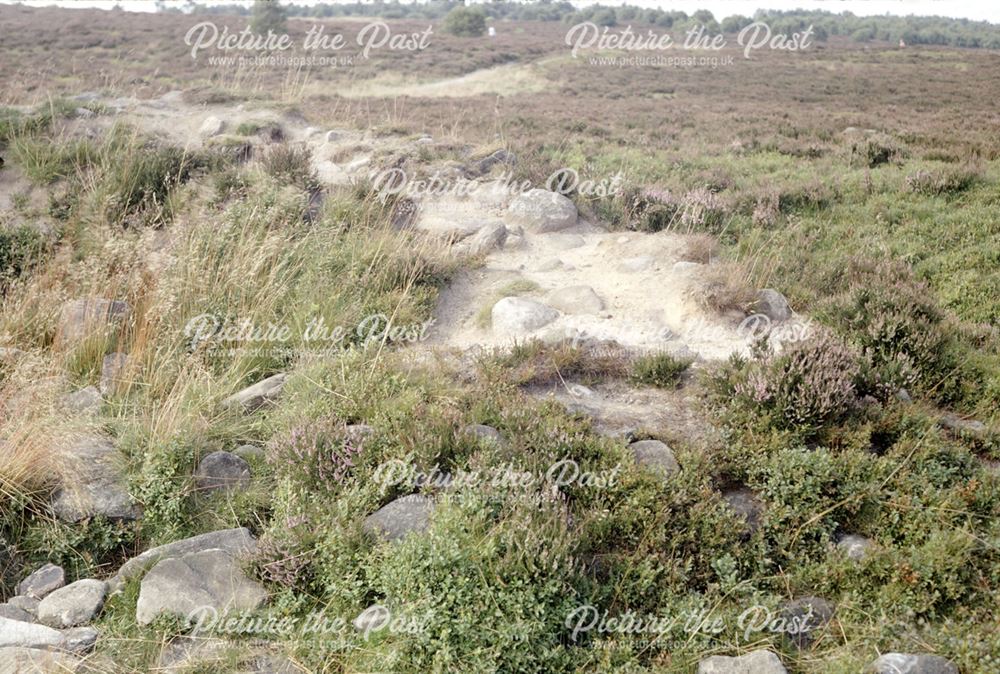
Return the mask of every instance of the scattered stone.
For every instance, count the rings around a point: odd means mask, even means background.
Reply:
[[[555,320],[560,315],[557,311],[546,305],[531,299],[519,297],[506,297],[494,304],[491,313],[493,331],[502,334],[515,334],[529,332],[545,326]]]
[[[94,102],[100,100],[100,96],[97,92],[89,91],[71,97],[71,100],[82,102]]]
[[[233,454],[245,460],[245,461],[264,460],[266,454],[264,449],[258,446],[250,444],[244,444],[233,450]]]
[[[861,561],[866,557],[869,551],[873,546],[873,542],[869,539],[860,535],[849,534],[840,536],[837,542],[837,547],[843,551],[850,560]]]
[[[41,623],[58,628],[72,627],[88,623],[93,620],[103,606],[107,591],[107,582],[93,579],[82,579],[54,591],[42,599],[38,607],[38,619]]]
[[[895,395],[897,399],[903,402],[912,402],[912,398],[910,394],[906,388],[900,388]]]
[[[655,258],[651,256],[639,256],[622,260],[618,266],[619,271],[631,273],[645,271],[653,267],[655,262]]]
[[[73,655],[63,652],[47,650],[43,648],[12,647],[0,647],[0,674],[39,674],[51,672],[77,672],[82,662]]]
[[[834,606],[826,600],[818,597],[806,596],[785,603],[781,611],[781,616],[785,619],[788,630],[787,635],[796,647],[800,649],[808,648],[814,640],[814,633],[828,624],[834,615]]]
[[[394,500],[366,518],[362,527],[367,531],[383,539],[394,542],[402,539],[411,532],[423,532],[429,527],[431,515],[433,511],[433,502],[427,497],[420,495],[409,495]]]
[[[65,574],[63,568],[53,564],[47,563],[28,576],[17,585],[17,595],[25,596],[40,600],[53,591],[65,585]]]
[[[212,549],[220,549],[233,556],[248,555],[256,551],[257,542],[248,529],[243,527],[210,532],[172,542],[147,550],[139,555],[130,559],[123,564],[114,578],[109,581],[110,589],[116,592],[127,580],[140,576],[148,568],[160,560],[179,557],[192,553]]]
[[[578,216],[576,206],[566,196],[550,191],[536,188],[517,196],[511,203],[506,213],[505,221],[510,225],[521,226],[527,231],[542,233],[561,230],[576,224]]]
[[[17,608],[26,612],[33,617],[37,617],[37,611],[40,601],[39,599],[26,595],[18,595],[10,598],[7,602],[8,605]]]
[[[499,164],[506,164],[511,165],[515,163],[515,156],[504,149],[499,149],[486,157],[482,158],[466,169],[465,174],[465,178],[476,178],[484,175],[490,172],[493,167]]]
[[[486,443],[492,443],[501,446],[505,446],[505,441],[501,433],[496,429],[490,426],[481,424],[473,424],[465,426],[462,430],[462,434],[475,437],[478,441]]]
[[[136,609],[136,620],[141,625],[149,624],[159,615],[168,614],[187,619],[196,608],[209,607],[221,613],[228,610],[234,612],[255,610],[267,599],[267,593],[259,583],[248,578],[233,555],[221,549],[210,549],[184,555],[178,558],[161,559],[142,579]]]
[[[83,107],[79,107],[74,110],[74,115],[79,118],[84,119],[88,119],[94,117],[95,113],[91,110]]]
[[[96,641],[98,631],[88,627],[76,628],[60,631],[44,625],[0,617],[0,648],[14,647],[19,648],[55,649],[78,653],[84,653],[90,650]]]
[[[99,390],[102,395],[107,395],[115,390],[121,382],[121,375],[126,366],[128,358],[127,354],[119,352],[115,352],[105,356],[102,362],[101,374]]]
[[[225,122],[220,118],[213,116],[208,116],[199,128],[199,135],[203,138],[208,138],[216,136],[222,133],[225,127]]]
[[[773,289],[763,289],[758,292],[757,296],[757,300],[754,306],[755,312],[766,316],[773,321],[783,321],[792,317],[792,312],[786,299],[781,293]]]
[[[883,655],[873,662],[870,667],[872,674],[959,674],[958,667],[945,658],[935,655],[921,654],[888,653]]]
[[[548,305],[566,314],[597,314],[603,310],[605,306],[603,301],[590,286],[579,285],[560,288],[549,293],[546,299]]]
[[[659,475],[665,480],[680,472],[680,467],[673,453],[666,444],[658,440],[642,440],[628,445],[634,455],[636,463]]]
[[[787,674],[787,670],[775,653],[765,650],[756,650],[739,657],[719,656],[713,656],[699,662],[697,674]]]
[[[279,397],[287,377],[285,373],[279,373],[254,384],[236,393],[222,401],[222,406],[226,408],[238,408],[246,412],[252,412],[267,404],[273,403]]]
[[[117,327],[131,315],[131,307],[125,302],[100,298],[89,298],[69,301],[62,308],[58,328],[58,337],[60,341],[71,342],[83,339],[101,330]]]
[[[952,413],[944,414],[940,419],[940,425],[945,428],[958,434],[967,433],[974,435],[981,435],[986,432],[987,428],[985,424],[977,420],[971,420],[963,419],[957,415]]]
[[[76,522],[86,518],[100,515],[112,520],[133,520],[139,516],[140,510],[129,494],[127,480],[121,465],[121,457],[108,439],[94,436],[78,439],[66,454],[65,459],[67,465],[62,484],[53,492],[52,507],[58,518],[68,522]]]
[[[742,488],[725,492],[722,498],[734,512],[746,521],[748,531],[751,535],[760,527],[763,510],[763,505],[755,493],[748,489]]]
[[[249,464],[242,458],[232,453],[224,451],[215,451],[202,458],[195,473],[195,481],[196,487],[199,491],[208,492],[219,490],[230,490],[246,488],[250,484],[251,474]]]
[[[460,243],[457,248],[460,253],[475,256],[485,255],[497,249],[503,248],[508,236],[508,230],[502,222],[495,222],[484,225],[476,232]]]
[[[9,603],[0,604],[0,617],[25,622],[35,622],[35,617],[28,612]]]
[[[334,130],[329,130],[325,135],[325,142],[330,143],[335,142],[339,140],[343,137],[344,133],[342,131]]]
[[[413,142],[418,145],[428,145],[434,143],[433,138],[429,136],[424,136],[417,139]]]
[[[62,399],[64,407],[75,413],[85,415],[96,415],[103,404],[103,399],[97,388],[93,386],[87,387],[66,395]]]

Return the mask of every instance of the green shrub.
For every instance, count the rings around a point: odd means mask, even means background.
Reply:
[[[483,35],[486,31],[485,15],[479,9],[462,6],[457,6],[444,19],[444,28],[445,32],[461,37],[478,37]]]
[[[888,163],[900,157],[902,153],[900,146],[890,137],[885,134],[874,134],[855,141],[851,144],[850,151],[852,162],[872,168]]]
[[[12,229],[0,229],[0,294],[8,284],[20,277],[38,263],[44,256],[49,247],[46,237],[35,229],[25,224]]]
[[[675,388],[680,382],[681,377],[693,361],[689,359],[678,358],[666,353],[640,357],[633,365],[633,379],[637,382],[662,388]]]
[[[311,158],[311,152],[308,147],[284,144],[272,145],[261,159],[262,165],[267,174],[284,183],[293,185],[304,190],[312,190],[318,188],[318,179],[312,167]]]
[[[931,196],[957,194],[969,189],[982,181],[984,174],[982,168],[969,165],[953,166],[933,171],[919,170],[905,178],[907,189],[912,192]]]
[[[285,33],[287,29],[286,20],[286,12],[279,2],[268,0],[255,0],[252,10],[252,15],[250,26],[253,32],[260,34],[267,34],[270,30],[279,35]]]

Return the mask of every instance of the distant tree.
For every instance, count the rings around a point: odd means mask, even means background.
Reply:
[[[604,8],[597,11],[592,17],[592,21],[598,25],[603,26],[613,26],[617,25],[618,19],[617,15],[614,9],[610,8]]]
[[[721,23],[721,31],[727,33],[734,33],[738,32],[753,21],[749,17],[738,15],[733,15],[725,18]]]
[[[444,30],[450,34],[462,37],[475,37],[482,36],[486,30],[485,15],[477,9],[459,6],[449,12],[444,21]]]
[[[707,31],[719,31],[719,26],[711,11],[707,10],[697,10],[691,17],[695,24],[700,24],[704,26]]]
[[[275,0],[255,0],[252,10],[251,29],[256,33],[265,34],[270,30],[277,34],[285,33],[287,29],[285,9]]]

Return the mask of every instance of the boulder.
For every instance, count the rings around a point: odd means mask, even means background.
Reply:
[[[279,373],[258,382],[236,393],[222,401],[222,406],[231,409],[239,409],[245,412],[252,412],[267,404],[273,403],[279,397],[287,377],[285,373]]]
[[[775,653],[765,650],[757,650],[738,657],[722,656],[713,656],[699,662],[697,674],[787,674],[787,670]]]
[[[202,458],[195,473],[195,483],[198,490],[205,492],[220,490],[245,489],[250,484],[251,474],[249,464],[242,458],[232,453],[224,451],[215,451]]]
[[[105,330],[114,329],[120,326],[131,314],[131,307],[125,302],[100,298],[89,298],[69,301],[63,306],[60,316],[57,333],[59,341],[66,342],[75,342]]]
[[[837,540],[837,547],[844,552],[848,558],[856,561],[860,561],[864,559],[874,544],[871,540],[862,536],[853,534],[841,535]]]
[[[125,562],[120,568],[115,577],[109,581],[112,591],[117,591],[128,580],[139,576],[152,565],[163,559],[180,557],[187,554],[212,549],[220,549],[234,556],[249,555],[256,551],[257,542],[247,528],[240,528],[214,531],[183,539],[152,548]]]
[[[495,444],[503,447],[506,443],[501,433],[496,429],[490,426],[481,424],[472,424],[465,426],[462,430],[462,435],[475,438],[478,442]]]
[[[458,244],[456,248],[459,253],[474,256],[478,256],[488,254],[494,250],[503,248],[508,236],[508,230],[502,222],[492,222],[484,225],[476,232]]]
[[[752,310],[759,314],[763,314],[773,321],[777,322],[786,320],[792,317],[792,312],[786,299],[781,293],[773,289],[763,289],[757,292],[757,298]]]
[[[497,302],[492,308],[491,315],[492,325],[494,332],[502,334],[518,335],[538,329],[554,321],[560,315],[557,311],[546,305],[531,299],[519,297],[505,297]]]
[[[77,672],[82,663],[76,656],[64,652],[47,650],[43,648],[15,647],[2,647],[0,651],[0,674],[36,674]]]
[[[959,668],[948,660],[939,655],[894,653],[884,654],[871,664],[869,668],[872,674],[959,674]]]
[[[0,617],[25,622],[34,622],[36,617],[24,610],[8,603],[4,603],[0,605]]]
[[[268,595],[260,584],[246,576],[236,558],[225,550],[210,549],[184,555],[177,558],[161,559],[142,579],[136,609],[136,620],[141,625],[148,624],[161,615],[172,615],[187,619],[196,609],[210,607],[220,613],[227,611],[237,612],[254,610],[264,603]]]
[[[125,369],[127,363],[128,357],[126,353],[115,352],[105,356],[102,362],[101,375],[99,386],[99,390],[102,395],[107,395],[115,391],[117,387],[121,382],[121,376]]]
[[[735,513],[746,522],[747,532],[751,534],[757,531],[760,526],[760,522],[763,511],[763,505],[755,493],[748,489],[742,488],[729,491],[723,494],[722,498]]]
[[[523,227],[526,231],[541,233],[561,230],[576,224],[578,216],[576,207],[571,200],[560,194],[546,190],[536,188],[517,196],[511,203],[506,212],[505,221],[508,225]]]
[[[37,610],[40,600],[34,597],[26,595],[18,595],[10,598],[6,603],[11,606],[29,613],[33,617],[37,617]]]
[[[25,596],[40,600],[53,591],[65,585],[65,574],[63,568],[53,564],[47,563],[28,576],[17,585],[17,595]]]
[[[801,649],[810,647],[814,639],[816,631],[827,625],[833,617],[835,606],[826,600],[819,597],[805,596],[785,603],[781,610],[781,617],[786,621],[786,625],[794,626],[794,630],[790,628],[786,634],[795,646]]]
[[[394,500],[366,518],[363,525],[364,529],[380,538],[390,541],[402,540],[408,533],[425,531],[429,526],[431,516],[433,512],[433,502],[427,497],[420,495],[409,495]]]
[[[199,129],[199,135],[203,138],[208,138],[216,136],[222,133],[226,125],[223,120],[215,116],[208,116],[203,122]]]
[[[98,413],[103,403],[103,399],[97,388],[93,386],[88,386],[63,397],[63,406],[74,413],[85,415],[93,415]]]
[[[94,619],[103,606],[108,587],[104,581],[92,579],[82,579],[54,591],[41,600],[37,614],[39,622],[57,628],[66,628],[88,623]]]
[[[75,522],[98,515],[113,520],[132,520],[139,516],[140,510],[129,494],[126,477],[121,466],[121,457],[108,439],[94,436],[79,439],[69,448],[65,458],[67,466],[60,485],[53,494],[52,507],[57,516],[64,521]]]
[[[643,440],[629,444],[629,448],[633,453],[636,463],[667,479],[679,472],[680,467],[673,453],[666,444],[658,440]]]
[[[44,625],[0,617],[0,648],[6,648],[10,647],[21,648],[55,649],[76,653],[83,653],[89,651],[97,640],[97,631],[92,628],[86,627],[63,630],[57,630]]]
[[[604,302],[590,286],[579,285],[560,288],[549,293],[545,300],[548,305],[566,314],[597,314],[605,308]]]

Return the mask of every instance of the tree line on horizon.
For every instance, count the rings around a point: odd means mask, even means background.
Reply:
[[[588,21],[610,27],[636,24],[683,32],[693,26],[704,25],[709,32],[735,33],[754,21],[764,21],[777,33],[801,32],[812,25],[816,39],[821,41],[830,36],[843,36],[860,43],[881,42],[951,46],[955,47],[1000,49],[1000,26],[984,21],[936,16],[858,16],[846,11],[838,13],[822,10],[758,10],[753,16],[733,15],[718,19],[709,11],[704,9],[688,14],[682,11],[645,8],[630,5],[612,6],[596,4],[580,9],[563,0],[541,0],[530,3],[502,0],[470,5],[460,0],[430,0],[426,2],[403,3],[398,0],[368,0],[361,3],[301,5],[292,2],[279,4],[284,16],[323,18],[364,16],[388,19],[413,19],[442,20],[451,15],[479,14],[483,21],[548,21],[572,24]],[[158,3],[158,11],[169,12],[250,15],[261,12],[263,8],[238,5],[216,5],[188,0],[183,9]],[[258,0],[257,5],[270,5],[273,12],[277,3]],[[467,19],[464,15],[458,25],[466,25]]]

